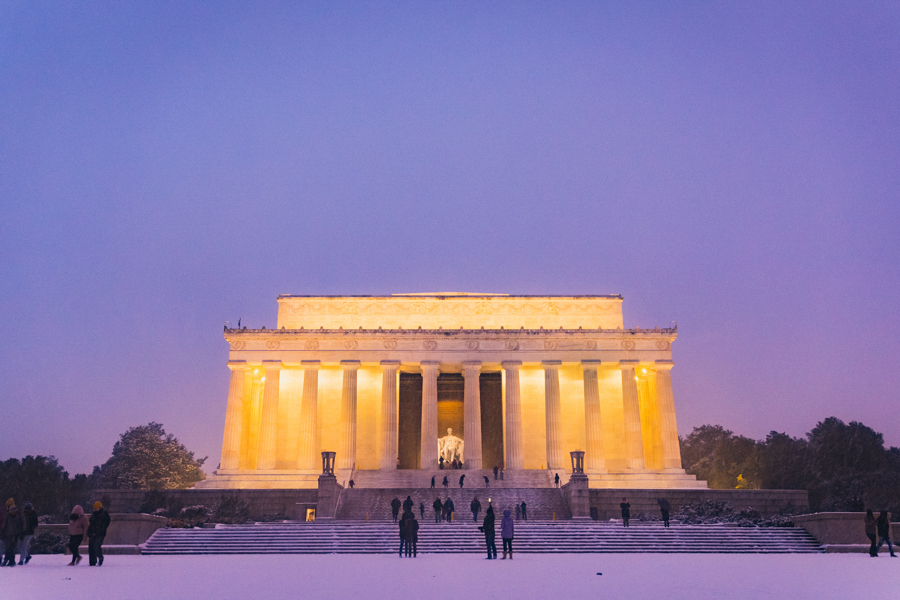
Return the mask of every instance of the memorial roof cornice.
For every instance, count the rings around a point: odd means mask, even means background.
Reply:
[[[600,334],[610,336],[618,335],[671,336],[677,335],[677,326],[670,328],[655,328],[651,329],[641,328],[626,329],[622,328],[608,329],[593,328],[589,329],[582,328],[572,329],[510,329],[489,329],[485,328],[471,329],[426,329],[422,328],[408,329],[397,328],[393,329],[365,329],[361,328],[353,329],[340,328],[336,329],[314,328],[286,329],[249,329],[245,327],[241,329],[234,329],[226,328],[223,332],[227,335],[295,335],[299,334],[368,335],[388,334],[393,335],[413,335],[418,334],[431,336],[440,335],[446,336],[463,335],[543,335]]]

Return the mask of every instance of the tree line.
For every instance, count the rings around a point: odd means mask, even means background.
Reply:
[[[808,491],[812,511],[861,511],[868,508],[889,510],[895,514],[900,510],[900,448],[885,447],[882,434],[859,422],[845,423],[833,416],[820,422],[802,439],[772,430],[762,441],[735,434],[719,425],[705,425],[697,427],[688,435],[680,438],[683,468],[716,489],[796,489]]]

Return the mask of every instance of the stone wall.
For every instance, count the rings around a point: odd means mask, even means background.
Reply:
[[[669,500],[674,514],[681,506],[698,502],[702,500],[721,501],[729,503],[735,511],[748,507],[752,507],[764,515],[776,514],[790,505],[796,512],[809,511],[808,493],[804,490],[723,490],[701,489],[642,490],[636,489],[590,489],[590,504],[592,509],[596,509],[601,521],[621,517],[620,505],[624,496],[631,505],[632,518],[639,514],[659,515],[658,498],[664,497]]]
[[[794,518],[795,524],[804,528],[819,541],[828,552],[868,552],[871,543],[865,534],[864,518],[865,512],[830,512],[802,515]],[[892,541],[897,534],[900,524],[892,522]]]
[[[224,497],[236,494],[250,505],[251,518],[258,518],[265,515],[284,514],[293,519],[305,519],[306,507],[314,507],[316,503],[317,489],[301,489],[273,490],[259,489],[227,490],[205,489],[186,489],[184,490],[161,490],[168,502],[179,503],[184,506],[201,505],[211,507]],[[140,508],[147,490],[106,490],[96,490],[95,496],[103,501],[108,509],[121,513],[136,513]]]

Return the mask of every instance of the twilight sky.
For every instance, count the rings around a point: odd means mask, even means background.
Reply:
[[[673,378],[680,433],[710,422],[759,439],[772,429],[801,436],[826,416],[865,422],[900,446],[898,342],[900,336],[900,4],[893,2],[517,2],[387,3],[77,2],[24,0],[0,2],[0,312],[2,316],[0,458],[53,453],[73,473],[106,461],[115,441],[128,427],[158,420],[214,468],[219,458],[228,384],[223,322],[275,327],[277,294],[381,294],[451,290],[537,294],[624,294],[625,327],[679,326]]]

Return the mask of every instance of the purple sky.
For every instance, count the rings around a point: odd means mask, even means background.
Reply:
[[[130,426],[157,420],[215,467],[220,449],[228,382],[222,322],[275,326],[277,294],[373,294],[445,290],[543,294],[624,294],[625,327],[679,326],[673,377],[680,433],[711,422],[757,438],[774,429],[801,436],[826,416],[863,421],[900,446],[898,342],[900,338],[900,4],[895,2],[559,3],[410,3],[38,2],[0,3],[0,308],[2,312],[0,458],[53,453],[73,473],[105,461],[119,435]]]

